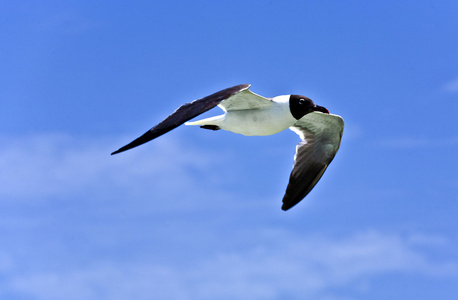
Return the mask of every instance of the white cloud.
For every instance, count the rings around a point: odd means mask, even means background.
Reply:
[[[442,89],[446,92],[453,93],[457,93],[458,91],[458,78],[455,78],[455,79],[448,82],[443,85]]]
[[[407,274],[419,276],[457,276],[457,264],[453,261],[434,261],[417,245],[410,242],[411,238],[372,232],[366,232],[339,239],[320,236],[303,237],[280,230],[262,230],[251,233],[276,242],[267,247],[257,246],[237,252],[230,251],[216,254],[193,262],[176,264],[155,263],[151,262],[127,263],[106,262],[61,272],[48,272],[29,274],[16,274],[8,284],[8,289],[20,294],[29,296],[33,299],[200,299],[303,299],[307,297],[315,299],[339,299],[332,291],[338,288],[351,288],[359,285],[370,290],[370,282],[377,276],[387,274]],[[428,238],[422,236],[423,241]]]
[[[44,201],[47,197],[68,198],[73,194],[98,193],[102,196],[93,198],[102,201],[120,194],[137,196],[117,207],[123,214],[97,216],[91,220],[83,213],[86,206],[78,207],[80,214],[74,220],[61,220],[60,211],[52,205],[43,207],[53,209],[43,222],[35,222],[37,214],[28,202],[14,201],[17,210],[30,212],[3,218],[0,223],[2,238],[8,237],[8,241],[0,251],[0,298],[7,295],[30,299],[225,299],[291,299],[344,300],[335,293],[335,289],[371,289],[371,283],[378,275],[395,274],[415,276],[457,276],[457,265],[453,258],[435,258],[431,249],[435,247],[449,249],[455,246],[444,237],[436,238],[421,234],[405,236],[375,232],[365,232],[337,238],[327,236],[296,233],[292,230],[273,228],[271,219],[266,220],[260,211],[245,219],[227,209],[221,210],[219,214],[202,213],[202,206],[215,201],[207,196],[218,192],[220,209],[227,198],[228,206],[253,205],[248,199],[238,200],[235,192],[218,188],[227,184],[215,172],[226,163],[220,160],[220,155],[231,158],[229,153],[202,152],[167,137],[149,145],[117,156],[109,156],[112,150],[124,142],[106,138],[77,138],[61,134],[9,138],[6,146],[0,149],[0,197],[5,198]],[[145,203],[161,201],[145,201],[145,196],[162,193],[165,200],[173,198],[174,216],[162,210],[154,215],[162,217],[159,221],[148,214],[140,216],[130,210],[134,198],[144,201],[137,209],[146,209]],[[189,190],[198,197],[205,195],[198,203],[183,199]],[[90,206],[104,212],[112,208],[111,204]],[[166,255],[166,260],[157,259],[156,254]],[[201,180],[212,182],[207,185],[197,185]],[[65,212],[74,207],[65,206]],[[258,201],[260,205],[265,206],[265,201]],[[15,234],[10,236],[11,227]],[[232,245],[228,250],[224,245]]]
[[[349,122],[346,122],[344,130],[343,137],[346,140],[355,140],[360,138],[364,135],[364,131],[362,126],[356,124],[351,122],[352,121],[347,121]]]
[[[392,138],[388,138],[378,141],[378,144],[383,147],[394,148],[413,148],[436,147],[447,147],[454,146],[458,145],[458,137],[452,137],[439,139],[439,138],[435,139],[431,138],[405,137],[396,137]]]
[[[184,191],[193,187],[196,179],[192,172],[197,173],[201,172],[205,179],[212,181],[218,180],[213,171],[220,163],[214,154],[195,150],[190,146],[181,145],[178,141],[170,139],[162,139],[144,148],[139,148],[121,155],[109,156],[112,150],[122,143],[113,139],[72,137],[68,135],[58,134],[42,134],[40,135],[2,138],[8,142],[0,151],[0,194],[3,198],[30,199],[67,196],[77,193],[112,193],[123,192],[141,194],[151,193],[158,190],[167,190],[172,194],[176,191]]]

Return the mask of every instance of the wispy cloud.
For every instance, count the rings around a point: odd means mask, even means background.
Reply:
[[[452,80],[448,82],[447,82],[442,86],[442,90],[449,93],[458,93],[458,78],[456,78]]]
[[[114,146],[122,145],[125,139],[73,137],[65,134],[43,134],[4,139],[9,142],[0,151],[0,194],[4,203],[14,204],[16,216],[9,218],[5,212],[0,223],[0,238],[5,241],[0,251],[0,298],[8,296],[31,299],[239,299],[295,299],[299,295],[318,300],[341,299],[335,289],[354,291],[360,287],[371,288],[371,283],[380,275],[439,276],[450,277],[458,275],[455,257],[434,255],[442,250],[456,247],[456,242],[419,233],[408,236],[369,231],[335,237],[286,229],[263,218],[259,212],[244,219],[226,208],[218,214],[207,214],[203,208],[214,202],[227,206],[251,205],[248,199],[239,202],[237,192],[222,188],[230,183],[221,180],[215,170],[225,167],[220,152],[216,155],[169,138],[118,156],[109,156]],[[147,208],[146,203],[163,201],[144,201],[148,195],[159,195],[166,201],[174,198],[173,214],[164,209],[146,215],[132,209],[134,199],[138,199],[139,210]],[[45,201],[50,198],[65,202],[45,206],[41,211],[54,210],[44,217],[29,208],[30,200]],[[77,207],[68,204],[73,194],[97,196]],[[126,201],[120,201],[116,213],[107,213],[115,204],[106,200],[120,195],[132,196]],[[90,207],[103,215],[92,216],[86,212],[88,202],[97,202]],[[73,215],[79,213],[74,219],[67,219],[71,214],[60,216],[62,206]],[[190,189],[197,198],[194,202],[186,198]],[[195,184],[201,180],[213,183],[208,185]]]
[[[277,299],[294,298],[298,295],[315,299],[339,299],[332,293],[333,289],[369,284],[376,276],[386,274],[416,274],[416,276],[443,276],[448,277],[457,275],[457,264],[453,261],[437,261],[431,258],[407,237],[383,234],[376,232],[365,232],[337,239],[320,236],[303,237],[276,230],[272,231],[263,230],[255,233],[267,240],[277,240],[269,247],[255,247],[238,252],[228,251],[185,264],[171,264],[155,262],[127,263],[106,262],[75,269],[27,274],[14,274],[6,285],[10,291],[36,299],[133,299]]]
[[[121,144],[114,139],[74,137],[62,134],[40,134],[40,135],[3,138],[6,142],[0,151],[0,193],[1,197],[20,198],[33,198],[68,195],[83,192],[106,192],[123,189],[137,192],[141,190],[146,193],[156,188],[176,190],[185,190],[192,187],[194,179],[193,172],[206,174],[210,178],[212,174],[212,166],[218,165],[218,159],[214,154],[193,150],[191,146],[183,146],[177,140],[163,139],[151,145],[145,149],[138,149],[122,155],[110,156],[113,146]]]
[[[435,147],[443,147],[458,146],[458,137],[440,138],[429,138],[407,137],[393,137],[391,138],[386,138],[378,141],[377,144],[383,147],[394,148],[414,148]]]

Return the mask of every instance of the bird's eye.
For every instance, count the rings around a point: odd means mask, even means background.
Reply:
[[[305,103],[305,99],[301,98],[300,100],[299,98],[299,104],[304,104]]]

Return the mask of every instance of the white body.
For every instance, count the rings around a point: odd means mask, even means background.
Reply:
[[[298,121],[291,115],[289,104],[289,95],[272,98],[270,106],[263,108],[259,108],[235,110],[228,110],[225,114],[193,122],[188,122],[184,125],[215,125],[224,130],[248,136],[263,136],[276,134],[294,125]]]

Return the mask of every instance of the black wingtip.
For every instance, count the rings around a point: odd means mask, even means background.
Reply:
[[[119,153],[133,148],[150,141],[162,135],[179,126],[185,122],[205,112],[218,105],[222,101],[244,90],[248,89],[251,85],[249,84],[242,84],[222,90],[211,95],[180,106],[177,110],[157,125],[149,130],[141,136],[130,143],[111,153],[112,156]]]
[[[128,150],[138,146],[150,140],[147,135],[149,131],[148,132],[136,139],[130,143],[126,145],[111,153],[111,155],[114,155]]]
[[[124,146],[115,151],[110,154],[113,155],[114,155],[125,151],[131,148],[126,147],[129,145],[125,145],[127,146]]]
[[[292,207],[290,206],[285,205],[287,204],[283,204],[281,208],[283,211],[286,211],[290,209]]]

